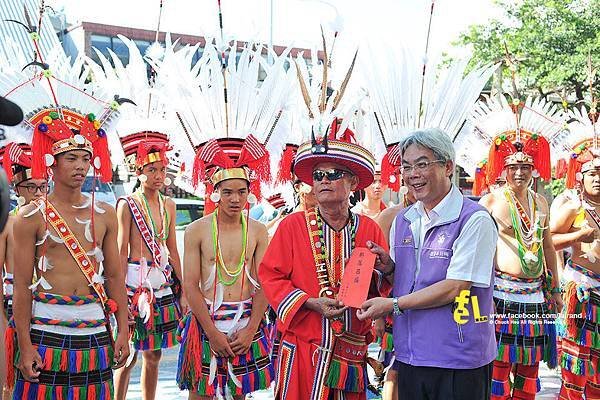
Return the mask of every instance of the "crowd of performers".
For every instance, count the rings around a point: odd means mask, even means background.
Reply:
[[[542,100],[479,96],[494,67],[484,67],[464,74],[466,62],[454,63],[446,77],[416,86],[421,68],[404,68],[391,59],[364,65],[369,98],[345,100],[356,57],[336,89],[330,79],[332,50],[324,43],[323,60],[289,56],[289,49],[265,62],[262,46],[228,47],[218,43],[205,43],[200,61],[192,63],[197,47],[177,47],[168,40],[160,57],[142,56],[133,42],[121,37],[129,50],[129,65],[100,55],[100,64],[80,57],[72,63],[57,48],[48,57],[39,46],[39,26],[28,26],[37,59],[24,67],[18,50],[3,55],[7,62],[0,65],[0,94],[24,110],[19,139],[3,147],[2,163],[19,201],[0,240],[0,258],[4,267],[5,348],[7,365],[4,399],[124,399],[139,351],[142,355],[142,397],[155,398],[162,349],[180,345],[176,381],[194,399],[241,399],[250,393],[273,386],[276,399],[365,399],[367,390],[374,389],[367,373],[368,364],[385,377],[383,399],[533,399],[540,389],[539,362],[562,369],[561,399],[600,399],[599,363],[600,273],[600,155],[596,109],[564,111]],[[355,248],[366,248],[377,255],[366,302],[359,308],[347,307],[337,298],[346,264]],[[110,183],[114,161],[128,165],[138,184],[113,207],[81,192],[87,176]],[[204,215],[185,229],[183,253],[179,255],[176,238],[177,211],[174,201],[161,193],[172,183],[205,196]],[[263,223],[249,217],[249,209],[262,197],[281,209],[292,187],[291,212],[276,212]],[[458,164],[473,175],[479,203],[464,196],[455,182]],[[541,193],[541,182],[565,176],[567,189],[550,204]],[[369,359],[368,346],[378,340],[382,351],[380,361]],[[387,208],[382,195],[396,192],[400,203]],[[364,189],[365,196],[351,208],[349,198]]]

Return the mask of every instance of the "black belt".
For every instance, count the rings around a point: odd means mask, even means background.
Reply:
[[[153,330],[153,332],[160,333],[168,332],[174,330],[178,327],[179,322],[178,320],[174,320],[161,324],[157,325]]]
[[[50,386],[67,386],[71,387],[96,385],[113,380],[112,379],[113,375],[111,367],[103,370],[96,370],[88,372],[77,373],[59,372],[41,370],[38,378],[40,384]],[[17,379],[23,381],[25,380],[20,370],[18,370]]]
[[[586,319],[577,319],[575,323],[578,328],[583,329],[594,332],[594,333],[599,334],[600,332],[600,326],[599,324]]]
[[[496,313],[501,314],[509,313],[516,314],[544,314],[548,313],[548,308],[546,303],[523,303],[500,299],[494,297],[494,301],[496,309]]]
[[[232,373],[239,376],[248,374],[253,372],[256,370],[261,370],[268,367],[271,362],[270,356],[268,355],[259,358],[254,360],[244,365],[233,366]],[[227,365],[222,366],[218,365],[217,368],[217,375],[228,375],[228,369]],[[203,364],[202,367],[202,375],[210,375],[210,366]],[[225,361],[227,358],[218,357]]]
[[[504,333],[496,332],[496,338],[498,343],[509,345],[516,345],[524,347],[530,347],[543,346],[549,343],[549,336],[545,335],[530,337],[523,336],[519,335],[515,335]]]
[[[174,304],[176,300],[174,294],[170,294],[159,298],[155,296],[155,305],[159,307],[160,308]]]
[[[47,347],[58,348],[66,350],[74,350],[93,349],[101,347],[105,347],[111,344],[109,333],[106,331],[89,335],[66,335],[43,331],[33,328],[30,334],[32,344],[37,345],[41,345]]]

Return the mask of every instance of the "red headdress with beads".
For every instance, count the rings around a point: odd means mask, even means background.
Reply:
[[[31,146],[27,144],[11,142],[0,149],[2,164],[7,176],[7,179],[15,185],[32,178],[31,171],[32,160],[31,159]]]
[[[493,139],[488,158],[487,173],[487,182],[494,182],[502,173],[505,167],[516,164],[530,164],[534,169],[534,176],[548,181],[551,177],[551,163],[549,139],[558,132],[563,129],[564,121],[561,111],[554,105],[540,98],[536,99],[529,98],[524,102],[514,99],[509,106],[505,98],[501,96],[499,104],[502,108],[496,117],[483,122],[477,129],[483,130],[487,127],[495,127],[496,131],[490,135]]]

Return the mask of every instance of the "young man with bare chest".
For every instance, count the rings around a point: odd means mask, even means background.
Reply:
[[[600,307],[600,215],[600,162],[597,150],[593,148],[593,138],[582,140],[574,140],[573,151],[569,161],[569,170],[578,171],[567,179],[567,187],[578,189],[564,191],[553,203],[550,227],[556,249],[560,250],[570,247],[571,255],[564,268],[561,276],[565,309],[562,321],[560,366],[561,364],[562,384],[560,394],[561,399],[582,399],[584,394],[586,399],[600,399],[600,376],[599,372],[600,346],[597,317]],[[572,132],[582,131],[580,126],[578,130],[570,128]]]
[[[17,206],[10,214],[5,227],[0,236],[0,265],[3,265],[3,304],[5,321],[3,327],[9,322],[13,324],[11,320],[13,312],[12,308],[14,288],[13,283],[14,269],[13,256],[15,249],[15,245],[13,233],[13,224],[20,207],[29,204],[32,200],[41,198],[48,192],[48,182],[44,179],[32,179],[31,170],[31,146],[21,143],[10,143],[3,148],[4,154],[2,162],[9,181],[18,197]],[[3,390],[2,399],[8,399],[12,397],[12,391],[5,385]]]
[[[90,167],[93,151],[92,145],[88,139],[77,134],[57,140],[52,146],[52,154],[36,154],[48,163],[50,157],[54,188],[46,200],[37,200],[20,209],[13,228],[15,242],[19,244],[19,251],[14,254],[15,271],[14,314],[16,325],[18,348],[15,361],[18,371],[13,398],[52,398],[109,399],[113,398],[112,368],[120,368],[125,362],[129,353],[127,329],[118,330],[114,344],[108,315],[114,311],[119,328],[127,327],[127,304],[123,273],[117,247],[117,221],[114,209],[102,202],[92,203],[90,198],[82,195],[81,188]]]
[[[135,354],[133,360],[116,373],[116,399],[125,400],[131,372],[137,360],[137,351],[142,351],[144,361],[141,376],[142,396],[144,400],[155,398],[158,376],[158,368],[161,357],[161,349],[173,347],[178,344],[176,332],[181,315],[173,277],[182,278],[180,259],[177,248],[175,229],[176,215],[175,203],[160,192],[168,178],[166,174],[168,142],[156,141],[139,143],[136,154],[136,169],[140,186],[132,195],[119,199],[117,210],[119,225],[118,243],[122,263],[127,265],[126,280],[131,314],[133,318],[130,334]]]
[[[247,393],[268,388],[273,378],[274,372],[270,357],[270,343],[264,321],[267,301],[257,281],[257,270],[268,244],[266,226],[248,218],[245,211],[248,200],[250,183],[249,172],[246,168],[217,169],[210,179],[216,191],[210,197],[217,205],[215,211],[190,224],[185,233],[184,272],[184,288],[191,310],[186,319],[179,358],[179,366],[177,379],[180,389],[190,389],[190,399],[204,399],[221,398],[230,395],[237,399],[243,399]]]
[[[4,282],[3,288],[4,298],[4,311],[7,321],[11,319],[12,315],[13,275],[13,256],[15,243],[12,232],[12,227],[16,216],[20,208],[28,204],[33,200],[43,198],[48,191],[48,182],[44,179],[32,179],[31,174],[31,147],[25,144],[9,143],[4,149],[3,166],[7,174],[7,178],[11,183],[14,190],[18,197],[17,202],[17,206],[10,214],[5,228],[0,237],[1,258],[4,266],[3,276]]]
[[[544,361],[552,367],[556,365],[556,359],[554,321],[546,315],[561,310],[562,302],[558,288],[555,253],[548,225],[549,208],[545,199],[530,189],[535,162],[532,155],[524,153],[522,143],[516,142],[514,146],[515,152],[504,158],[504,170],[506,174],[506,185],[482,198],[479,202],[488,209],[498,225],[499,235],[495,260],[496,272],[494,287],[494,298],[496,309],[495,325],[498,353],[494,366],[492,386],[492,399],[518,398],[523,399],[534,399],[539,387],[538,370],[540,361]],[[515,377],[511,395],[510,376],[512,370]]]

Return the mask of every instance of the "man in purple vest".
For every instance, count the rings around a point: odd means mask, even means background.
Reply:
[[[374,244],[369,244],[378,255],[377,267],[394,285],[394,298],[375,298],[366,301],[358,312],[360,319],[377,318],[390,313],[394,314],[394,344],[396,355],[395,365],[398,369],[398,394],[401,399],[479,400],[490,398],[492,363],[496,355],[496,342],[490,318],[493,311],[492,292],[493,261],[498,233],[492,218],[483,207],[464,197],[452,183],[455,153],[449,136],[437,129],[429,129],[412,133],[401,142],[402,172],[409,190],[416,200],[415,204],[399,212],[390,230],[391,257]]]

